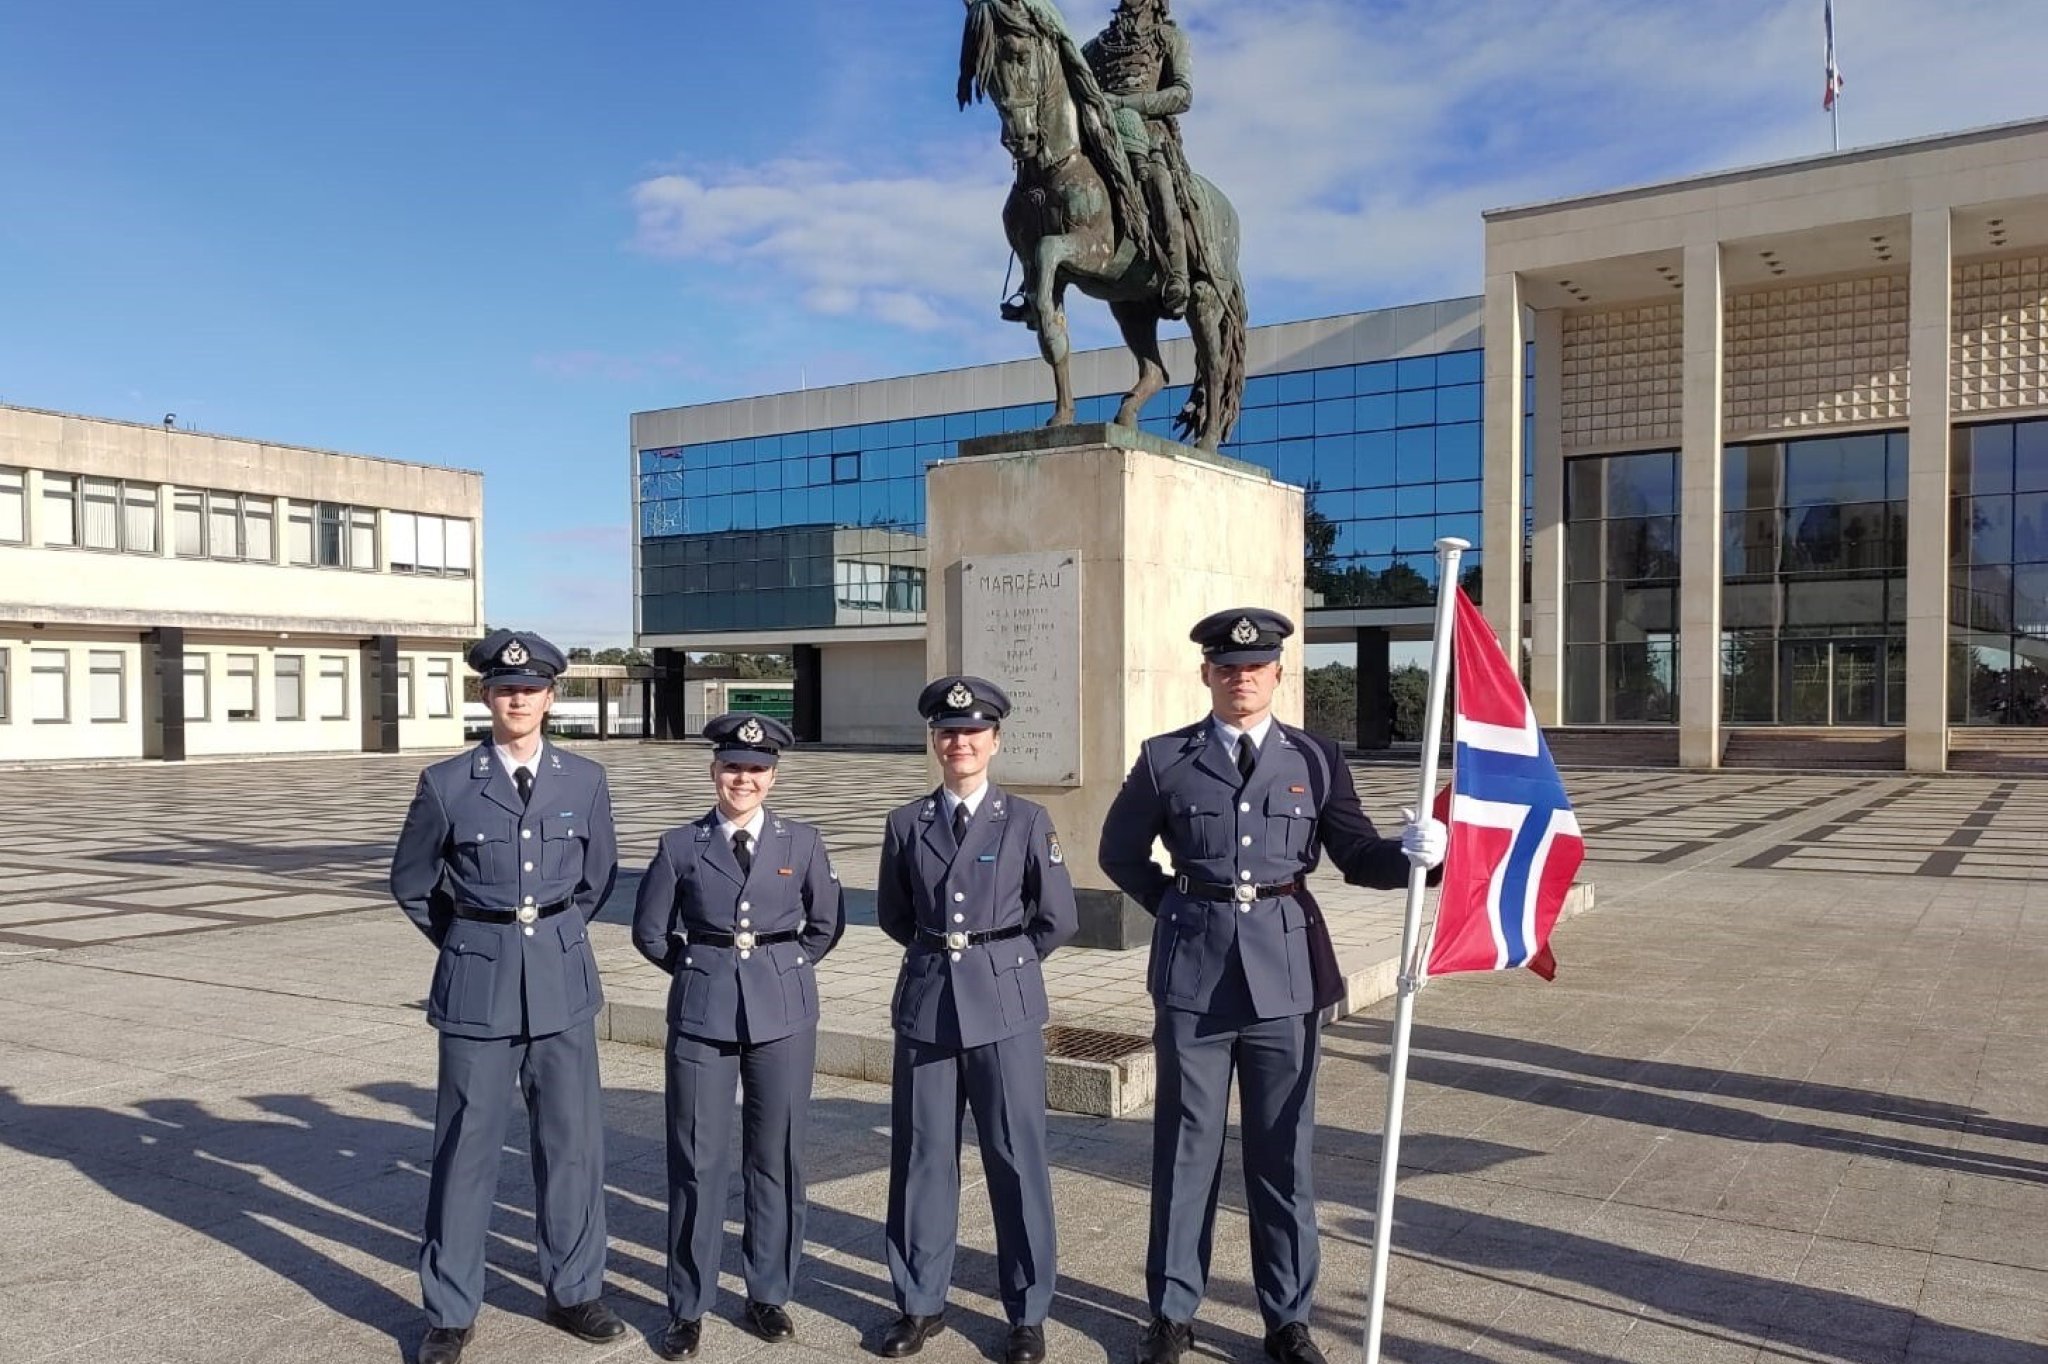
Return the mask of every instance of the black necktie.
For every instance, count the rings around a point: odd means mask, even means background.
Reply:
[[[522,806],[526,805],[530,800],[533,783],[533,775],[529,770],[523,767],[515,768],[514,775],[515,784]]]
[[[743,830],[736,830],[732,836],[732,849],[734,857],[744,874],[750,873],[752,862],[749,834]]]
[[[952,822],[952,831],[957,846],[964,844],[965,837],[971,817],[968,807],[962,802],[955,806]]]
[[[1257,761],[1257,748],[1249,734],[1241,734],[1236,747],[1236,765],[1243,780],[1249,780]]]

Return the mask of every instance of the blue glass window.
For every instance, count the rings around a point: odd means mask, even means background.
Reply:
[[[1276,377],[1268,375],[1249,377],[1246,383],[1242,402],[1245,409],[1273,406],[1278,400],[1278,382]]]
[[[1396,363],[1396,384],[1401,391],[1433,387],[1437,381],[1435,355],[1403,359]]]
[[[1282,439],[1306,437],[1314,434],[1314,410],[1311,404],[1303,403],[1278,407],[1279,434]]]
[[[1306,440],[1282,441],[1274,469],[1277,477],[1284,482],[1299,485],[1306,485],[1313,476],[1313,442]]]
[[[1432,428],[1420,427],[1400,431],[1397,436],[1397,459],[1398,481],[1405,483],[1431,482],[1435,478],[1434,461],[1435,432]]]
[[[1402,427],[1412,427],[1433,425],[1437,418],[1436,407],[1436,392],[1432,388],[1412,391],[1403,391],[1398,396],[1396,425]]]
[[[1481,429],[1476,423],[1439,426],[1436,430],[1436,477],[1445,480],[1477,479],[1481,477]]]
[[[1362,487],[1381,486],[1393,483],[1396,478],[1396,437],[1392,431],[1369,431],[1358,434],[1354,441],[1357,464],[1357,484]]]
[[[832,457],[832,482],[836,484],[852,483],[862,476],[863,456],[854,454],[837,454]]]
[[[1436,382],[1440,385],[1479,383],[1483,381],[1483,350],[1474,349],[1447,353],[1437,357],[1437,371]]]
[[[1402,485],[1396,489],[1396,508],[1399,515],[1404,516],[1428,515],[1436,511],[1435,485],[1428,483]]]
[[[916,418],[914,443],[942,442],[945,438],[945,418],[938,416]]]
[[[1443,422],[1479,421],[1481,416],[1483,388],[1480,384],[1441,387],[1437,390],[1436,421]]]
[[[1315,396],[1313,371],[1297,371],[1278,375],[1278,401],[1283,404],[1312,401]]]
[[[1348,397],[1316,401],[1314,405],[1314,434],[1321,436],[1348,433],[1353,430],[1353,401]]]
[[[1354,394],[1356,378],[1353,366],[1336,366],[1314,371],[1314,397],[1318,400],[1349,397]]]
[[[1356,431],[1392,430],[1395,424],[1397,401],[1392,393],[1362,396],[1355,400],[1355,411]]]
[[[1435,485],[1436,495],[1436,506],[1439,513],[1451,512],[1462,513],[1479,511],[1482,506],[1482,483],[1477,480],[1451,482],[1440,482]]]
[[[1277,410],[1268,407],[1245,410],[1237,427],[1236,440],[1246,444],[1270,441],[1277,438],[1278,428]]]
[[[1392,361],[1379,361],[1357,366],[1356,391],[1361,395],[1393,392],[1396,387],[1396,363]]]

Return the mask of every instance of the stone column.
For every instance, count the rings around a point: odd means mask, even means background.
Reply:
[[[816,743],[822,740],[822,649],[815,644],[797,644],[792,647],[792,661],[794,672],[792,703],[793,707],[792,728],[800,743]]]
[[[1948,208],[1917,210],[1911,220],[1908,338],[1909,389],[1908,536],[1906,550],[1906,766],[1912,771],[1941,772],[1947,764],[1949,593],[1949,474],[1951,430],[1952,226]]]
[[[1539,726],[1557,726],[1563,722],[1564,560],[1564,487],[1561,418],[1562,396],[1562,312],[1552,309],[1533,314],[1534,383],[1533,442],[1527,454],[1533,465],[1533,505],[1530,575],[1530,697]],[[1491,556],[1483,560],[1488,578],[1492,577]]]
[[[1524,327],[1521,282],[1517,274],[1503,273],[1487,278],[1484,308],[1483,472],[1481,540],[1483,575],[1483,612],[1512,658],[1518,656],[1521,633],[1523,490]]]
[[[1149,942],[1152,917],[1111,885],[1096,866],[1102,820],[1145,738],[1193,723],[1209,713],[1209,695],[1199,678],[1200,654],[1187,632],[1205,614],[1237,606],[1268,606],[1300,622],[1304,599],[1303,491],[1275,481],[1267,471],[1120,427],[1088,424],[963,441],[960,458],[933,464],[927,472],[929,550],[927,675],[974,670],[1011,690],[1018,704],[1005,724],[1005,749],[990,769],[993,781],[1050,809],[1081,903],[1080,947],[1136,948]],[[1298,630],[1286,647],[1275,715],[1298,726],[1303,716],[1303,636]]]
[[[360,700],[362,752],[397,753],[400,749],[399,680],[398,640],[395,635],[379,634],[364,641],[360,648]],[[414,699],[416,708],[424,680],[416,675],[414,679]]]
[[[142,655],[145,667],[155,678],[154,696],[145,696],[145,754],[151,753],[165,761],[183,761],[186,757],[186,735],[184,709],[184,668],[185,632],[183,627],[156,627],[145,634]],[[154,719],[155,736],[149,734],[149,722]]]
[[[1720,657],[1723,347],[1723,289],[1719,241],[1688,242],[1683,257],[1681,442],[1679,459],[1680,565],[1678,618],[1679,760],[1684,768],[1716,768],[1720,760],[1721,661]]]
[[[684,650],[658,647],[653,652],[653,709],[650,733],[652,737],[664,740],[677,740],[687,738],[686,698],[686,678],[687,656]]]

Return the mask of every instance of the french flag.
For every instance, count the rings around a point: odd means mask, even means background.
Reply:
[[[1516,671],[1479,610],[1461,590],[1457,588],[1453,644],[1455,690],[1454,767],[1451,785],[1437,798],[1437,815],[1450,829],[1427,975],[1528,967],[1549,980],[1556,974],[1547,940],[1586,851],[1581,830]]]
[[[1825,83],[1823,103],[1823,111],[1832,111],[1841,93],[1844,83],[1836,54],[1835,31],[1831,0],[1824,0],[1825,72]]]

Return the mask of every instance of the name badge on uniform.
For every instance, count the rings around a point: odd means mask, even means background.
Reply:
[[[1290,785],[1288,789],[1291,794],[1304,794],[1306,791],[1306,787],[1301,785]]]
[[[776,869],[779,876],[790,876],[794,873],[792,868],[785,867]]]
[[[984,854],[977,857],[977,862],[994,862],[996,859],[994,854]]]

